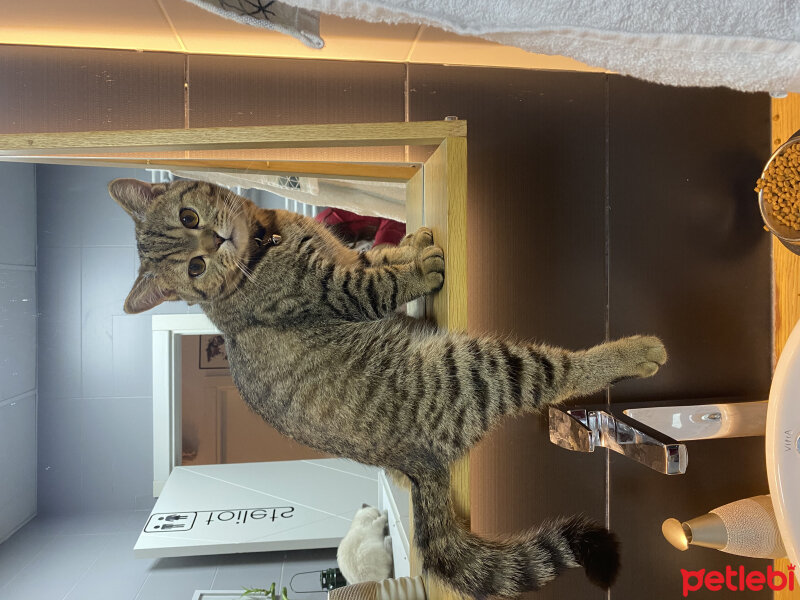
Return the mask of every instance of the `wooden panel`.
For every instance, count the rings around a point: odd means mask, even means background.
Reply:
[[[787,250],[777,239],[773,238],[772,248],[773,256],[774,306],[774,347],[775,361],[780,354],[792,329],[800,318],[800,257]],[[772,150],[776,148],[800,128],[800,94],[792,94],[784,99],[772,99]],[[786,590],[775,592],[774,596],[775,600],[800,600],[800,588],[793,591]],[[789,565],[788,559],[775,561],[775,567],[786,573]]]
[[[609,240],[610,338],[646,332],[661,336],[671,358],[654,378],[621,382],[610,389],[610,402],[708,398],[718,396],[766,398],[770,380],[771,335],[769,239],[763,228],[752,187],[768,155],[769,111],[767,94],[746,94],[723,89],[677,88],[649,84],[628,78],[609,76]],[[610,523],[622,541],[622,570],[611,599],[636,597],[646,586],[650,600],[681,598],[681,570],[725,570],[726,564],[764,571],[767,562],[700,548],[678,553],[663,538],[659,526],[666,518],[690,519],[734,500],[767,492],[763,437],[701,441],[687,444],[689,460],[686,474],[668,477],[612,452],[609,476]],[[764,598],[769,593],[741,592],[736,597]]]
[[[656,378],[625,382],[613,389],[612,401],[732,396],[764,396],[770,383],[771,323],[769,235],[764,231],[752,187],[769,155],[769,97],[765,94],[748,94],[723,89],[667,87],[610,75],[609,141],[610,205],[610,333],[612,338],[644,332],[660,334],[672,358]]]
[[[383,63],[212,56],[199,55],[188,57],[190,86],[188,115],[190,127],[317,124],[324,123],[351,123],[404,122],[405,65]],[[402,146],[389,148],[316,149],[281,153],[281,158],[306,160],[373,161],[402,162],[405,158]],[[273,153],[263,152],[261,158],[277,158]],[[445,135],[429,142],[438,146]]]
[[[128,130],[184,127],[184,57],[178,54],[104,50],[7,46],[0,46],[0,133]]]
[[[468,328],[473,334],[489,333],[582,348],[603,339],[605,328],[604,237],[604,80],[602,76],[533,71],[409,65],[409,112],[411,120],[440,119],[452,114],[469,122],[467,222]],[[549,443],[546,420],[534,415],[506,422],[472,451],[470,459],[471,523],[473,531],[491,537],[534,527],[549,518],[581,512],[603,521],[604,515],[605,456],[570,453]],[[572,570],[538,592],[523,596],[532,599],[563,598],[602,599],[606,594],[589,584],[580,570]]]

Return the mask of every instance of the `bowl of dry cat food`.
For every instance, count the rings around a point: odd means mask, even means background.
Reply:
[[[796,254],[800,254],[800,130],[775,151],[767,162],[760,177],[757,181],[755,190],[758,194],[759,205],[762,217],[767,228],[789,249]]]

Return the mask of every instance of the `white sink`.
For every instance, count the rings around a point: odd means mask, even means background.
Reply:
[[[798,565],[798,552],[800,545],[800,322],[797,322],[782,352],[773,377],[768,404],[766,432],[766,459],[770,493],[779,529],[789,558],[794,565]]]

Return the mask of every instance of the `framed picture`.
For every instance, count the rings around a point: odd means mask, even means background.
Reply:
[[[229,369],[229,364],[224,339],[222,335],[200,335],[199,366],[200,369]]]

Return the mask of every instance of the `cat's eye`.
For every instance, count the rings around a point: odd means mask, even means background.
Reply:
[[[180,220],[184,227],[192,229],[197,228],[199,224],[199,217],[197,213],[193,210],[188,208],[184,208],[180,210],[179,215]]]
[[[204,273],[206,269],[206,263],[202,257],[194,257],[189,261],[188,272],[191,277],[196,277]]]

